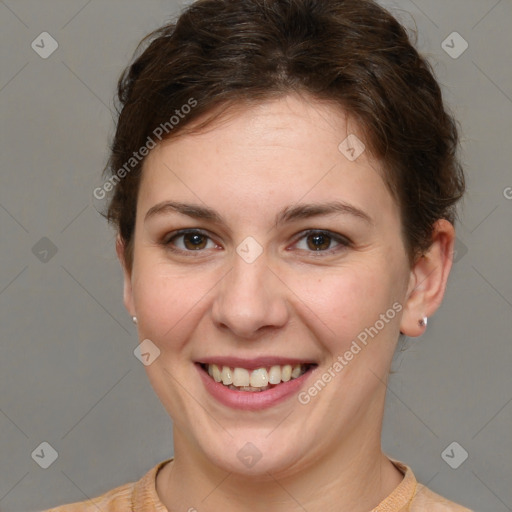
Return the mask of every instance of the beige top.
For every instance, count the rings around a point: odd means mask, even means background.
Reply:
[[[50,509],[42,512],[98,512],[99,509],[103,512],[170,512],[161,502],[156,491],[156,477],[159,470],[172,459],[169,459],[158,464],[142,477],[139,481],[122,485],[113,489],[98,497],[83,502],[65,505]],[[412,470],[407,466],[397,461],[392,461],[395,466],[404,474],[404,478],[394,491],[370,512],[472,512],[471,510],[447,500],[436,494],[417,482]]]

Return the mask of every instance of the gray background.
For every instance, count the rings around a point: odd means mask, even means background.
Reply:
[[[1,257],[0,278],[0,509],[5,512],[32,511],[94,496],[125,482],[137,480],[156,463],[173,455],[171,422],[149,384],[142,364],[133,355],[138,336],[122,304],[122,276],[114,252],[114,234],[95,210],[104,206],[91,196],[107,157],[107,144],[113,132],[113,94],[117,79],[140,39],[179,10],[178,2],[153,0],[142,2],[114,0],[0,0],[0,47],[1,177],[0,200]],[[409,341],[407,350],[397,354],[389,387],[383,441],[385,452],[411,465],[418,479],[440,493],[480,511],[499,512],[512,510],[512,385],[511,378],[512,278],[512,204],[511,141],[512,99],[511,58],[512,1],[508,0],[403,0],[386,3],[407,26],[418,25],[420,50],[430,56],[449,103],[463,127],[463,156],[469,188],[458,230],[458,249],[443,308],[430,320],[426,335]],[[43,60],[30,45],[44,30],[50,33],[60,46],[51,56]],[[463,54],[454,59],[443,50],[441,43],[455,30],[470,44]],[[458,469],[452,469],[440,455],[455,440],[470,456]],[[58,459],[44,470],[31,455],[42,442],[48,442],[58,453]],[[461,458],[461,448],[454,449],[451,460]],[[461,42],[447,40],[458,51]]]

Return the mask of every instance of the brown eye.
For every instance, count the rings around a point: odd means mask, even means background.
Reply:
[[[318,256],[323,255],[328,255],[339,251],[351,246],[351,241],[344,236],[326,231],[316,230],[311,230],[303,233],[301,237],[297,240],[296,245],[298,249],[308,252],[313,252],[318,253]]]
[[[187,230],[185,231],[180,231],[169,237],[163,241],[163,245],[172,250],[178,252],[186,252],[201,251],[205,249],[214,248],[216,244],[211,239],[207,234],[197,230]]]
[[[206,238],[208,238],[203,235],[198,233],[189,233],[182,235],[183,237],[184,244],[187,249],[194,250],[203,249],[206,245]]]
[[[308,243],[308,247],[313,250],[319,251],[320,250],[327,250],[329,247],[331,242],[331,238],[327,233],[319,233],[311,234],[307,236]]]

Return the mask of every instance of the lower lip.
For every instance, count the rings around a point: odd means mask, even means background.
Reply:
[[[284,382],[274,387],[264,391],[239,391],[233,390],[222,384],[217,382],[198,364],[196,366],[200,376],[207,391],[217,400],[224,405],[232,408],[246,410],[260,410],[274,406],[284,401],[297,393],[304,384],[312,372],[313,368],[311,368],[302,375],[287,382]]]

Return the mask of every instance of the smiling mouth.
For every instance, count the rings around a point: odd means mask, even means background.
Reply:
[[[249,370],[245,368],[228,366],[213,364],[199,363],[200,367],[216,382],[232,390],[244,392],[262,392],[273,388],[281,384],[295,379],[300,377],[318,365],[313,363],[276,365]]]

